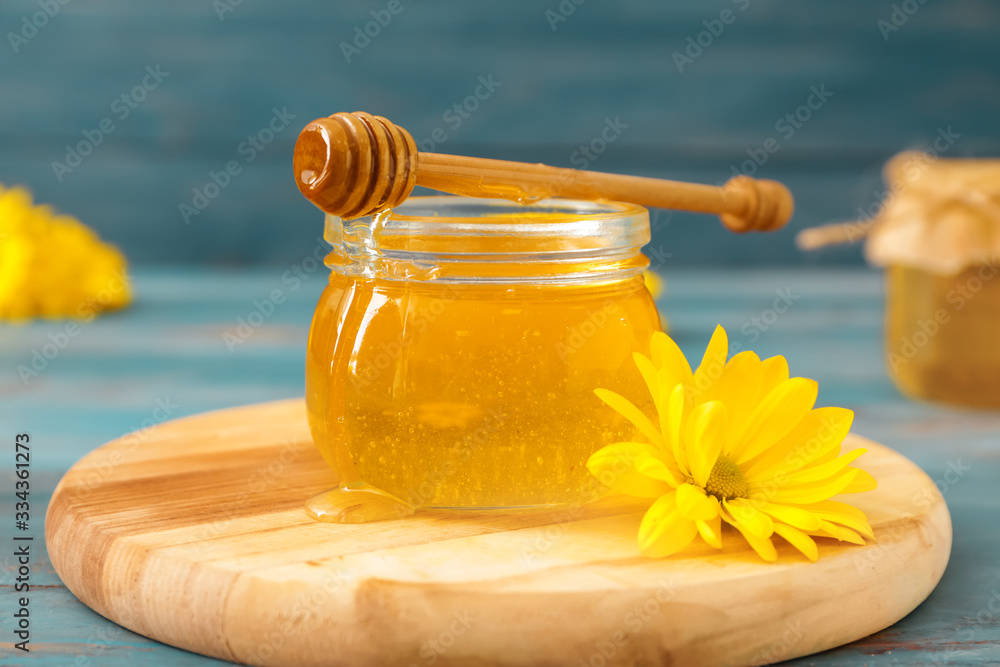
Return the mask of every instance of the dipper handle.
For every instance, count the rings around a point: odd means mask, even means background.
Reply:
[[[726,227],[737,233],[780,229],[791,217],[794,206],[790,191],[780,182],[735,176],[722,187],[667,180],[592,172],[507,161],[419,152],[409,133],[384,118],[359,112],[338,114],[311,122],[300,134],[295,148],[294,167],[297,185],[306,197],[324,211],[348,220],[399,205],[417,185],[455,194],[479,197],[499,197],[527,202],[550,197],[618,200],[647,206],[718,214]]]

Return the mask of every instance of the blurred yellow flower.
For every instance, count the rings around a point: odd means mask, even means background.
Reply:
[[[592,474],[615,491],[655,500],[641,522],[638,538],[641,554],[653,557],[667,556],[686,548],[698,535],[711,546],[722,548],[722,521],[734,526],[762,559],[773,562],[778,557],[771,537],[780,536],[814,562],[819,556],[814,537],[827,537],[858,544],[875,537],[864,513],[849,505],[829,499],[835,495],[873,490],[877,483],[869,473],[848,465],[868,450],[860,448],[840,456],[840,446],[854,420],[852,411],[835,407],[813,409],[818,389],[815,380],[789,377],[787,361],[779,355],[762,361],[753,352],[742,352],[729,359],[726,330],[718,326],[699,366],[694,372],[678,346],[664,333],[653,334],[650,358],[638,353],[633,356],[652,396],[659,418],[656,424],[620,394],[597,388],[597,396],[631,422],[650,442],[625,442],[608,445],[591,456],[587,465]]]
[[[643,272],[644,284],[654,300],[658,299],[664,293],[665,285],[663,278],[651,270],[647,270]],[[660,319],[661,329],[665,332],[669,332],[669,323],[666,317],[660,312]]]
[[[33,204],[31,194],[23,187],[6,188],[0,184],[0,320],[24,321],[39,317],[89,320],[102,311],[126,307],[131,301],[131,291],[125,258],[118,249],[101,241],[95,233],[72,216],[56,213],[51,207]]]
[[[644,284],[654,299],[656,299],[664,292],[664,281],[660,276],[652,271],[648,270],[643,272]]]

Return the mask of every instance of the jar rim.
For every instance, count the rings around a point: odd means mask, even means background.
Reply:
[[[503,237],[524,239],[530,253],[571,250],[575,246],[591,249],[639,248],[650,241],[648,209],[636,204],[619,202],[550,198],[527,204],[506,200],[443,195],[410,197],[399,206],[381,213],[348,221],[327,215],[327,228],[367,226],[383,248],[418,250],[417,245],[435,244],[444,239]]]
[[[649,215],[646,208],[630,203],[551,198],[527,204],[511,201],[443,195],[410,198],[395,209],[347,221],[327,215],[325,239],[334,246],[341,272],[409,279],[424,275],[440,280],[476,282],[588,281],[618,279],[637,274],[649,264],[639,251],[650,239]]]

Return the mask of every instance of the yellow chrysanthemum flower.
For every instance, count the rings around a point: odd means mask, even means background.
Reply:
[[[92,319],[97,312],[124,307],[131,302],[131,287],[126,272],[126,262],[120,251],[100,240],[95,233],[72,216],[56,214],[51,207],[33,204],[31,194],[21,187],[6,189],[0,184],[0,320],[25,321],[36,317]]]
[[[686,548],[698,535],[714,548],[721,548],[723,520],[737,529],[761,558],[772,562],[778,557],[771,537],[780,536],[814,562],[819,554],[813,537],[827,537],[858,544],[875,537],[864,513],[849,505],[829,499],[835,495],[873,490],[877,483],[870,474],[849,465],[867,450],[860,448],[840,456],[840,445],[850,429],[854,412],[839,407],[813,408],[817,395],[817,382],[804,378],[790,378],[785,357],[777,356],[761,361],[752,351],[741,352],[728,360],[728,337],[720,325],[715,331],[698,368],[694,372],[679,348],[665,333],[653,335],[650,358],[638,353],[633,356],[652,396],[659,420],[657,424],[623,396],[605,389],[596,389],[597,396],[631,422],[650,442],[625,442],[608,445],[591,456],[586,465],[592,474],[614,491],[655,500],[641,522],[638,539],[641,554],[661,558]]]

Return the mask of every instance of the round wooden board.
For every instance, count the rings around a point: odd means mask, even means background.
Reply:
[[[780,540],[778,563],[762,563],[735,533],[725,535],[721,552],[701,544],[678,556],[657,561],[638,556],[635,538],[644,503],[618,496],[581,508],[539,514],[421,513],[396,521],[363,525],[317,523],[305,516],[304,501],[337,481],[311,443],[301,399],[214,412],[167,423],[118,439],[88,454],[66,474],[53,495],[46,522],[48,549],[55,568],[70,590],[96,612],[138,633],[181,648],[229,660],[264,665],[727,665],[765,664],[828,649],[871,634],[899,620],[925,599],[942,576],[950,553],[951,525],[947,507],[932,481],[910,461],[885,447],[852,435],[845,447],[869,446],[860,463],[880,480],[879,490],[849,498],[868,513],[878,541],[864,548],[821,539],[819,563],[811,564]]]

